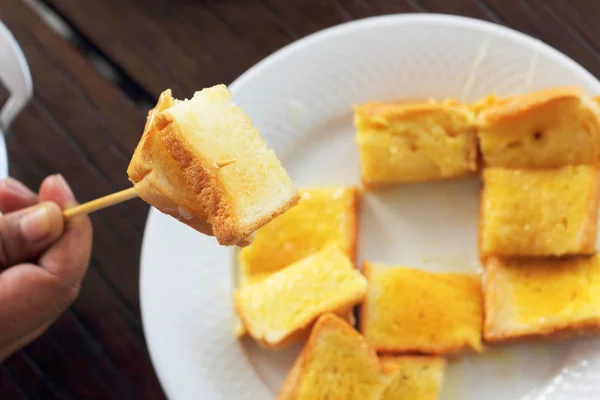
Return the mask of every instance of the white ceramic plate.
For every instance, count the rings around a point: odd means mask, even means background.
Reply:
[[[299,187],[334,183],[359,184],[359,169],[351,117],[352,105],[364,102],[454,97],[470,101],[494,92],[502,96],[555,85],[579,84],[592,94],[600,94],[600,83],[580,66],[562,54],[533,38],[492,24],[459,17],[431,15],[393,15],[349,23],[314,34],[283,49],[256,65],[231,85],[236,103],[248,112]],[[172,399],[273,399],[298,349],[278,353],[261,351],[249,341],[239,342],[232,335],[234,316],[230,296],[233,284],[234,249],[219,247],[213,238],[203,236],[153,209],[148,220],[142,254],[141,290],[143,321],[151,356],[166,393]],[[476,230],[478,214],[478,183],[477,179],[406,185],[384,193],[364,196],[359,243],[359,259],[415,266],[434,271],[477,271]],[[440,400],[471,399],[501,400],[522,399],[597,399],[600,392],[600,346],[593,340],[552,344],[509,346],[491,350],[483,356],[466,356],[449,364]]]

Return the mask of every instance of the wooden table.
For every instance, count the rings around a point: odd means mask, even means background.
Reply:
[[[61,173],[71,182],[79,199],[85,201],[128,187],[125,171],[144,124],[146,113],[162,90],[171,87],[177,97],[188,97],[197,89],[219,83],[228,83],[266,55],[301,37],[324,28],[354,19],[389,13],[437,12],[464,15],[503,24],[544,40],[575,59],[596,75],[600,75],[600,1],[594,0],[109,0],[0,0],[0,18],[11,29],[23,48],[33,74],[35,98],[15,123],[7,141],[10,160],[10,174],[35,189],[47,174]],[[0,399],[160,399],[164,396],[149,359],[142,328],[138,290],[139,254],[148,207],[141,200],[134,200],[92,215],[95,230],[93,258],[79,299],[45,335],[0,366]]]

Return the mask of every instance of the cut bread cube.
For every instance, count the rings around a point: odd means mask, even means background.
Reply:
[[[285,347],[302,339],[318,317],[325,313],[346,311],[363,300],[367,289],[367,281],[354,266],[346,254],[336,246],[331,246],[305,258],[273,274],[260,282],[245,286],[234,291],[234,304],[238,314],[251,337],[264,347],[277,349]]]
[[[426,181],[457,177],[474,173],[477,169],[477,150],[474,112],[468,107],[448,101],[443,103],[401,104],[381,104],[371,103],[354,108],[354,122],[357,129],[356,140],[358,145],[362,180],[364,187],[371,188],[410,182]]]
[[[221,244],[229,245],[243,242],[251,233],[296,203],[299,198],[287,174],[272,150],[268,149],[256,128],[245,113],[233,103],[229,92],[223,84],[197,92],[191,100],[177,101],[171,98],[170,91],[164,93],[159,104],[148,120],[145,134],[137,148],[128,170],[130,179],[134,184],[140,196],[162,211],[180,218],[206,220],[207,226],[201,226],[200,230],[206,233],[213,233]],[[156,140],[157,133],[162,147]]]
[[[521,259],[490,258],[486,266],[485,293],[485,316],[484,337],[487,342],[509,342],[532,338],[562,338],[588,333],[600,333],[600,261],[598,256],[588,257]]]
[[[480,252],[483,259],[489,256],[556,256],[594,253],[596,246],[599,195],[598,170],[592,166],[567,166],[549,170],[510,170],[499,168],[486,168],[483,172],[483,189],[481,201],[480,234]]]
[[[336,245],[345,252],[354,264],[356,255],[360,201],[360,191],[356,187],[336,185],[332,186],[308,188],[299,190],[300,200],[297,205],[258,230],[252,244],[242,249],[238,257],[238,283],[240,287],[261,281],[275,272],[309,255],[331,245]],[[239,320],[234,331],[237,337],[242,337],[247,332]],[[355,320],[351,309],[341,317],[353,324]]]
[[[300,330],[294,334],[292,339],[289,340],[289,343],[284,344],[283,347],[298,342],[303,342],[307,340],[311,332],[312,326],[311,324],[305,328]],[[337,316],[352,326],[355,326],[356,322],[354,315],[354,307],[349,307],[351,308],[334,312]],[[241,319],[236,315],[235,326],[233,332],[236,338],[240,339],[246,336],[248,332],[243,323]]]
[[[437,400],[443,381],[445,362],[442,357],[432,356],[382,356],[381,360],[385,373],[392,379],[386,386],[380,400]]]
[[[365,262],[363,266],[364,273],[369,283],[369,288],[360,313],[360,329],[366,340],[380,353],[413,353],[438,355],[458,352],[468,349],[483,351],[481,340],[483,319],[483,309],[480,276],[473,274],[443,273],[434,273],[406,267],[389,267],[379,264]]]
[[[278,400],[321,399],[331,399],[334,393],[336,399],[420,400],[436,400],[442,384],[445,364],[443,358],[431,356],[386,356],[378,359],[376,354],[360,334],[342,320],[330,314],[324,314],[316,323],[308,343],[293,365],[281,389]]]
[[[322,315],[315,325],[307,344],[294,364],[283,385],[277,400],[325,400],[329,399],[360,400],[380,400],[383,390],[390,380],[384,373],[381,363],[374,350],[370,348],[361,335],[345,322],[331,314]]]
[[[299,190],[300,200],[297,205],[257,231],[252,244],[239,252],[240,274],[240,283],[258,281],[277,271],[330,245],[338,245],[354,263],[356,255],[356,250],[360,193],[357,187],[337,186],[310,188]]]
[[[186,179],[176,163],[169,154],[160,139],[160,134],[156,124],[156,115],[180,102],[173,98],[170,90],[165,90],[161,95],[155,107],[149,112],[142,138],[136,148],[127,172],[130,179],[133,183],[137,194],[146,202],[152,205],[160,211],[173,217],[204,234],[213,235],[212,227],[207,221],[207,215],[202,203],[198,201],[196,193],[190,188]]]
[[[600,108],[594,100],[584,96],[583,90],[578,87],[559,87],[502,99],[481,112],[478,117],[478,134],[483,164],[487,167],[516,168],[551,168],[569,165],[596,165],[600,159]]]

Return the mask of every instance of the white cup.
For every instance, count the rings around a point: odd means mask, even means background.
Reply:
[[[0,21],[0,81],[9,93],[9,98],[0,111],[0,179],[5,179],[8,175],[8,160],[4,134],[8,131],[11,123],[31,98],[33,93],[32,79],[28,65],[24,55],[20,47],[14,37],[3,23]]]

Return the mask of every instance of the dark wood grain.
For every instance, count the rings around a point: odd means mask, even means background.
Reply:
[[[592,11],[598,7],[593,7],[593,1],[581,0],[570,2],[565,1],[551,2],[533,0],[531,1],[505,2],[499,0],[479,0],[484,5],[494,14],[495,18],[521,31],[543,40],[576,60],[595,75],[600,75],[600,59],[597,48],[594,49],[593,41],[589,39],[582,39],[574,29],[574,24],[562,16],[563,11],[579,10],[583,13]]]
[[[29,398],[21,386],[17,377],[4,365],[0,365],[0,394],[7,398],[14,399],[24,400]]]
[[[164,88],[172,88],[177,96],[188,96],[198,89],[218,83],[228,83],[265,56],[297,39],[333,25],[357,19],[393,13],[435,12],[467,16],[503,24],[539,38],[569,55],[596,75],[600,75],[600,28],[597,22],[600,6],[597,0],[163,0],[40,0],[62,18],[73,34],[68,38],[55,34],[23,0],[0,0],[0,17],[11,29],[24,49],[34,77],[35,97],[24,113],[17,120],[8,138],[11,174],[35,189],[47,174],[62,173],[72,184],[79,200],[86,201],[128,186],[125,171],[131,153],[139,138],[148,107]],[[147,207],[142,201],[132,201],[92,215],[95,231],[93,258],[78,300],[42,337],[0,366],[0,399],[159,399],[164,397],[149,360],[142,330],[138,294],[139,254]],[[100,69],[94,59],[100,59],[109,72]],[[0,87],[0,104],[7,95]]]
[[[38,19],[36,24],[24,25],[24,16],[35,17],[27,7],[21,5],[25,13],[14,12],[15,8],[0,9],[0,16],[13,31],[20,43],[30,63],[35,84],[35,98],[26,115],[18,120],[14,127],[14,140],[22,141],[34,163],[48,173],[61,172],[75,187],[78,198],[82,201],[90,200],[130,186],[125,171],[132,151],[141,133],[144,121],[144,112],[135,108],[127,98],[106,82],[80,57]],[[94,255],[100,266],[134,310],[139,309],[137,296],[132,296],[137,285],[137,271],[132,271],[115,264],[115,256],[122,262],[137,263],[139,256],[130,249],[139,249],[141,242],[141,233],[147,210],[141,201],[137,200],[94,214],[96,245],[107,250]],[[128,152],[119,150],[110,136],[118,137],[121,142],[130,141]],[[103,105],[101,109],[95,102]]]
[[[354,19],[390,13],[423,12],[447,13],[483,19],[509,26],[544,40],[579,61],[595,74],[600,73],[599,49],[591,39],[594,26],[591,16],[598,11],[598,3],[592,0],[558,1],[533,0],[529,1],[479,0],[413,0],[397,1],[375,0],[330,0],[308,1],[272,0],[215,1],[156,0],[144,7],[139,6],[140,0],[121,2],[117,0],[96,2],[85,7],[78,6],[78,0],[45,0],[80,29],[97,46],[154,96],[168,86],[182,92],[220,82],[229,82],[259,59],[295,39],[327,27]],[[131,51],[137,43],[146,43],[164,57],[149,62],[154,55]],[[118,14],[122,16],[109,26],[95,16]],[[134,29],[132,22],[135,18],[139,20]],[[171,61],[178,68],[169,68]],[[187,67],[194,65],[195,72]]]
[[[485,7],[476,0],[459,1],[429,0],[419,0],[419,3],[425,12],[428,12],[457,15],[474,18],[495,22],[493,16],[487,13]]]
[[[148,207],[139,200],[117,206],[92,216],[95,232],[92,264],[83,284],[80,298],[73,306],[44,336],[4,364],[5,375],[0,382],[0,392],[19,389],[26,397],[37,399],[124,398],[156,399],[164,397],[155,376],[147,354],[139,316],[138,282],[141,235]],[[62,173],[72,185],[77,196],[83,201],[95,198],[129,186],[125,172],[132,151],[140,135],[146,111],[135,104],[116,87],[99,75],[86,58],[48,28],[30,8],[18,0],[3,0],[0,9],[0,17],[21,44],[30,65],[35,85],[35,97],[22,115],[17,119],[8,138],[11,174],[35,189],[47,174]]]
[[[193,94],[193,89],[231,81],[244,69],[256,62],[260,56],[217,17],[204,1],[168,0],[156,0],[149,2],[142,0],[108,0],[87,2],[84,8],[79,0],[49,2],[69,21],[74,23],[98,48],[155,97],[167,87],[173,88],[175,94],[181,97]],[[110,20],[110,24],[103,22]]]

